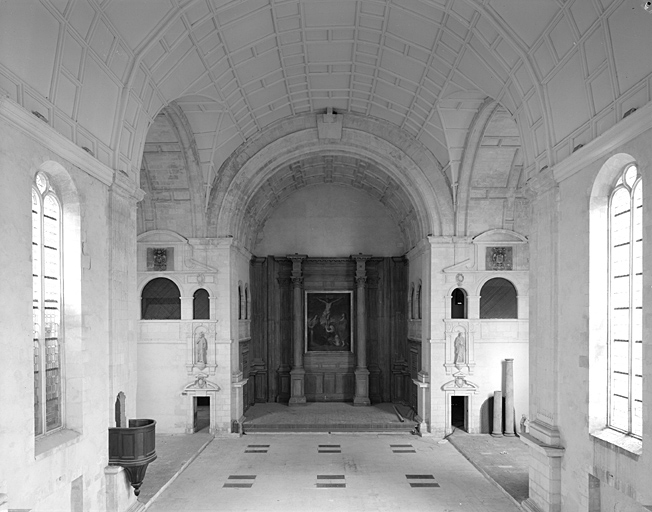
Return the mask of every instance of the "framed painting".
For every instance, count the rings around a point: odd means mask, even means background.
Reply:
[[[321,291],[317,292],[305,291],[305,340],[306,352],[337,352],[352,351],[352,324],[351,320],[353,314],[352,291]]]

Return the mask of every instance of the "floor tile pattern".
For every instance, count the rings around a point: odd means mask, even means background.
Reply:
[[[150,512],[259,512],[324,512],[420,510],[439,512],[519,512],[515,503],[479,472],[448,442],[433,438],[421,438],[407,434],[258,434],[214,439],[187,468],[147,507]],[[269,451],[264,457],[244,456],[244,450],[255,445],[268,445]],[[414,452],[408,457],[393,455],[390,445],[409,445]],[[320,445],[337,445],[342,451],[325,456],[318,453]]]

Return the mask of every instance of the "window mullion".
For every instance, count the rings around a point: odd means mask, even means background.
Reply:
[[[41,401],[40,405],[41,413],[41,428],[42,434],[47,434],[47,376],[46,372],[47,366],[47,346],[45,338],[45,323],[46,319],[45,306],[45,251],[44,245],[45,237],[44,206],[42,206],[39,217],[40,227],[40,260],[41,265],[40,278],[40,295],[39,299],[40,317],[39,342],[40,347],[39,370],[41,374],[40,384],[41,392]],[[43,196],[40,204],[44,205]]]
[[[633,429],[633,365],[632,363],[634,338],[633,340],[635,313],[634,290],[635,284],[634,263],[635,227],[635,206],[633,188],[630,192],[630,210],[631,212],[629,254],[629,279],[630,283],[629,290],[630,297],[629,320],[628,368],[628,433],[632,433]]]
[[[607,252],[608,256],[607,260],[607,312],[609,320],[607,323],[607,375],[608,381],[607,390],[607,425],[612,426],[613,381],[612,368],[613,340],[612,335],[613,308],[612,289],[613,261],[613,190],[608,202],[607,213]]]

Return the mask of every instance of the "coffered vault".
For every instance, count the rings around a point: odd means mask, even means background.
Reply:
[[[2,2],[0,17],[13,20],[0,33],[0,89],[29,110],[41,113],[50,125],[77,144],[90,149],[99,160],[136,178],[141,166],[147,132],[163,108],[174,103],[185,116],[194,139],[197,177],[191,184],[196,231],[204,231],[198,213],[209,205],[222,166],[232,152],[278,121],[333,108],[336,112],[373,117],[395,126],[430,152],[448,179],[448,193],[457,207],[473,196],[468,165],[477,160],[466,155],[472,127],[476,125],[487,102],[495,101],[514,123],[520,146],[517,164],[527,178],[546,166],[550,167],[613,126],[632,108],[640,107],[650,99],[650,51],[649,18],[640,14],[640,0],[521,1],[517,0],[237,0],[141,0],[127,3],[119,0]],[[457,219],[455,231],[464,232],[464,214]],[[406,213],[398,208],[393,214],[399,219]]]

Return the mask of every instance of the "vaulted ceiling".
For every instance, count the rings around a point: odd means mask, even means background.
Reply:
[[[650,101],[652,62],[652,16],[643,10],[638,0],[7,0],[0,4],[0,89],[27,109],[40,112],[52,126],[79,145],[89,148],[104,163],[138,178],[147,131],[163,108],[174,102],[186,120],[194,140],[199,180],[197,188],[207,194],[223,163],[235,149],[281,119],[331,108],[338,112],[372,116],[397,126],[429,150],[446,174],[455,195],[470,131],[487,99],[497,102],[516,128],[526,175],[551,166],[617,123],[627,111]],[[488,178],[493,183],[509,181],[510,166],[505,175]],[[510,159],[505,148],[500,158]],[[474,188],[481,181],[468,179]]]

